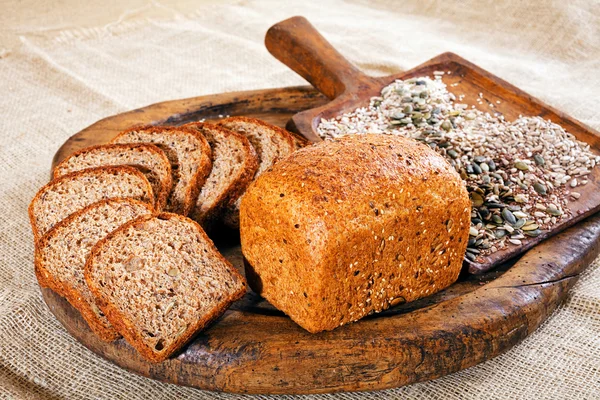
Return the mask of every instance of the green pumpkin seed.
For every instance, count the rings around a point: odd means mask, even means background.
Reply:
[[[516,224],[517,220],[513,213],[509,210],[506,208],[501,212],[502,216],[508,223],[512,225]]]
[[[526,221],[525,219],[521,218],[522,219],[518,219],[514,225],[513,225],[515,229],[520,229],[525,225]]]
[[[536,165],[540,166],[544,166],[545,165],[545,161],[543,157],[541,155],[537,154],[534,155],[534,160],[536,164]]]
[[[533,186],[535,191],[539,194],[541,195],[545,195],[547,194],[547,190],[546,186],[538,182],[535,182]]]
[[[533,231],[539,229],[539,227],[538,225],[534,223],[529,223],[531,224],[527,224],[521,228],[523,229],[522,230],[526,232],[527,231]]]
[[[473,205],[473,206],[478,207],[482,206],[484,203],[484,199],[480,194],[476,192],[472,192],[471,195],[471,201]]]
[[[542,232],[541,230],[537,229],[536,230],[524,231],[524,233],[526,236],[535,237],[539,236]]]
[[[529,166],[524,162],[522,161],[518,161],[515,163],[515,167],[520,170],[525,171],[529,170]]]

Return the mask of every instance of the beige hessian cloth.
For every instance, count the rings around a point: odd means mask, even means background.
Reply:
[[[54,2],[4,2],[0,18],[0,107],[2,114],[0,121],[0,227],[0,398],[47,398],[84,399],[243,398],[160,383],[131,374],[97,357],[69,336],[44,305],[33,274],[33,247],[25,208],[38,188],[47,182],[52,155],[69,136],[102,118],[155,102],[213,93],[304,84],[303,80],[269,55],[262,42],[269,25],[293,15],[305,15],[346,56],[366,73],[384,75],[407,69],[445,51],[453,51],[593,127],[600,130],[600,3],[593,1],[494,1],[486,5],[476,0],[453,4],[448,1],[361,2],[328,0],[292,2],[285,1],[179,2],[175,5],[134,0],[112,0],[94,10],[84,2],[61,0]],[[533,335],[504,355],[477,367],[431,382],[375,393],[337,395],[342,398],[491,399],[600,399],[600,269],[598,261],[580,278],[565,304]]]

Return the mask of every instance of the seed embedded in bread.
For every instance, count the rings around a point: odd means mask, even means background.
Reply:
[[[172,176],[170,163],[164,152],[154,145],[146,143],[130,144],[113,144],[92,146],[79,150],[58,164],[53,171],[53,178],[56,179],[69,173],[95,167],[115,165],[129,165],[137,168],[146,176],[152,187],[155,197],[156,210],[164,209],[172,184]]]
[[[97,201],[112,198],[133,198],[154,205],[154,196],[150,184],[143,174],[134,167],[126,166],[110,166],[87,169],[64,175],[41,188],[31,202],[28,210],[34,238],[36,242],[57,223],[77,211]]]
[[[184,215],[188,215],[195,203],[200,190],[206,179],[212,167],[210,146],[204,137],[193,130],[183,127],[170,127],[146,126],[131,129],[118,134],[111,143],[153,143],[164,151],[171,164],[173,179],[173,186],[167,202],[166,210]]]
[[[85,278],[101,309],[118,332],[147,359],[154,362],[162,361],[186,344],[193,336],[223,313],[230,304],[244,295],[246,288],[244,279],[218,251],[199,225],[191,219],[171,213],[163,213],[157,215],[142,217],[128,223],[115,231],[95,246],[86,263]]]
[[[239,197],[244,191],[254,176],[258,168],[258,158],[254,149],[247,138],[241,135],[213,124],[199,123],[192,123],[184,126],[203,134],[210,144],[213,154],[213,167],[199,195],[191,217],[206,227],[210,226],[223,210]]]
[[[111,199],[94,203],[71,215],[57,224],[41,238],[36,249],[35,260],[35,266],[42,286],[48,287],[64,297],[79,311],[90,327],[103,341],[114,341],[119,336],[97,306],[84,278],[84,268],[86,260],[93,246],[111,232],[125,223],[144,215],[151,215],[154,211],[150,205],[136,200],[128,199]]]
[[[294,139],[290,133],[283,129],[260,120],[252,118],[238,116],[224,119],[219,122],[218,125],[247,137],[256,151],[259,161],[259,167],[255,174],[254,179],[265,171],[278,161],[283,159],[296,150]],[[243,192],[234,204],[228,207],[224,215],[224,222],[230,227],[235,229],[239,228],[239,206]]]
[[[470,200],[461,178],[442,157],[430,148],[414,140],[392,136],[366,134],[346,137],[301,149],[275,165],[251,184],[242,199],[240,211],[240,230],[242,251],[247,261],[246,275],[251,288],[310,332],[330,330],[387,308],[396,302],[411,301],[434,293],[450,285],[458,278],[469,235],[470,215]]]

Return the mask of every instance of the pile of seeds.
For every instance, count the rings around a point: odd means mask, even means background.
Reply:
[[[522,117],[513,122],[508,122],[500,115],[492,115],[456,102],[455,96],[447,90],[441,79],[443,72],[435,72],[435,78],[414,78],[404,81],[398,80],[382,90],[381,96],[372,98],[369,106],[330,120],[322,120],[318,128],[319,135],[326,139],[352,134],[382,133],[406,136],[423,142],[447,158],[464,180],[472,202],[470,237],[465,258],[471,262],[511,245],[519,246],[526,237],[536,237],[572,214],[567,205],[569,201],[576,201],[580,196],[576,188],[588,182],[587,176],[600,160],[585,143],[580,142],[558,125],[538,117]]]

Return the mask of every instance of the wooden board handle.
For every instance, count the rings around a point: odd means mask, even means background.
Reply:
[[[364,74],[354,66],[335,49],[314,27],[305,17],[296,16],[273,25],[267,32],[265,38],[265,45],[270,53],[308,81],[327,97],[333,99],[345,93],[356,93],[364,89],[381,88],[376,79]]]

